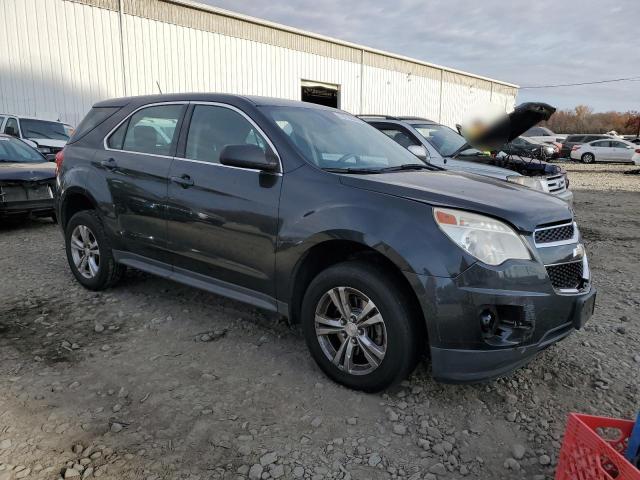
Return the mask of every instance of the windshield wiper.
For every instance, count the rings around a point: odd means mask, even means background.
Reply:
[[[398,166],[387,167],[379,169],[380,172],[392,172],[397,171],[418,170],[431,170],[429,171],[437,170],[437,168],[429,165],[423,164],[403,164]]]
[[[381,172],[381,169],[361,168],[354,168],[351,167],[347,168],[323,168],[323,170],[328,172],[335,173],[340,173],[361,174],[376,174]]]

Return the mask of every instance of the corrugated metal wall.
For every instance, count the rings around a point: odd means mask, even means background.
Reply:
[[[486,103],[492,103],[508,111],[513,107],[517,89],[511,86],[315,37],[199,8],[161,0],[123,0],[123,14],[119,12],[120,0],[0,0],[0,13],[5,30],[0,38],[0,111],[51,118],[77,124],[93,103],[104,98],[164,92],[206,91],[251,94],[300,99],[301,79],[340,85],[340,107],[350,112],[424,116],[451,125],[461,121],[466,113]]]

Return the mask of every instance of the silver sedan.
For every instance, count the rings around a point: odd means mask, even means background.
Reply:
[[[633,163],[640,166],[640,147],[632,143],[622,139],[612,139],[610,140],[597,140],[584,144],[574,146],[570,154],[571,159],[575,160],[579,160],[584,163],[603,162],[616,162]]]

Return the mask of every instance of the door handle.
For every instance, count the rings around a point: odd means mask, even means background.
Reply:
[[[117,163],[114,158],[107,158],[109,159],[100,162],[100,165],[105,168],[111,170],[115,170],[113,169],[117,168]]]
[[[185,174],[184,175],[177,177],[179,176],[174,176],[170,177],[171,181],[180,185],[184,188],[186,188],[190,187],[194,185],[194,182],[189,175]]]

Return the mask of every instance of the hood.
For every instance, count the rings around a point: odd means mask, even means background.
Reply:
[[[489,165],[527,176],[538,176],[555,175],[565,173],[561,166],[545,162],[541,160],[515,155],[500,155],[494,156],[478,154],[479,155],[458,156],[457,160]]]
[[[27,140],[34,142],[39,146],[49,147],[62,148],[66,145],[67,141],[63,140],[50,139],[44,138],[39,138],[27,137]]]
[[[408,171],[382,174],[364,175],[342,175],[340,181],[345,185],[422,202],[434,206],[457,208],[495,217],[506,221],[521,231],[532,232],[538,225],[570,220],[573,216],[567,203],[551,195],[543,193],[515,184],[469,174],[450,171],[429,172],[425,171]]]
[[[0,182],[5,181],[32,181],[51,180],[55,179],[55,165],[50,162],[34,163],[16,163],[0,162]]]
[[[520,176],[520,174],[515,171],[481,162],[467,161],[466,156],[460,156],[454,159],[448,158],[446,163],[442,163],[442,167],[446,170],[450,170],[483,175],[502,180],[506,180],[510,176]]]
[[[545,120],[548,120],[557,109],[545,103],[540,103],[528,102],[518,106],[509,114],[501,117],[493,123],[470,135],[467,139],[471,145],[482,150],[497,150],[503,145],[513,140],[525,132],[530,128]]]

